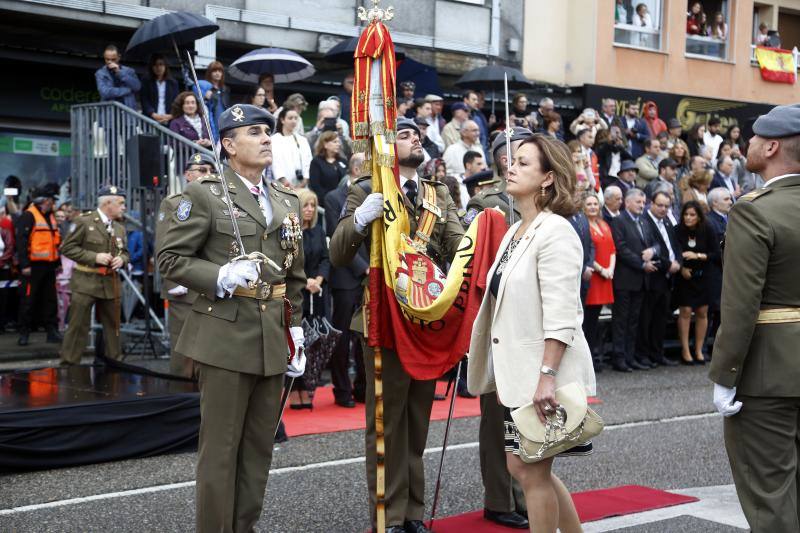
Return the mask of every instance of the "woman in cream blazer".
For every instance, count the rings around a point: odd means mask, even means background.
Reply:
[[[474,395],[497,391],[498,400],[506,409],[506,448],[509,471],[520,483],[525,493],[531,531],[568,533],[582,529],[568,490],[551,472],[553,458],[529,464],[519,459],[519,437],[509,411],[533,401],[541,421],[556,408],[555,389],[577,380],[591,394],[595,394],[595,380],[590,350],[582,332],[583,317],[580,294],[583,253],[578,236],[565,217],[573,214],[575,207],[573,198],[576,178],[570,152],[562,142],[537,133],[523,142],[516,152],[513,166],[509,170],[507,192],[513,196],[522,219],[508,230],[487,278],[487,290],[473,328],[469,357],[468,388]],[[591,453],[591,442],[569,450],[568,455]]]

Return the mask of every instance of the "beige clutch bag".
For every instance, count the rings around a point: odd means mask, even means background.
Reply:
[[[588,405],[586,391],[580,383],[574,382],[556,389],[555,396],[559,405],[554,414],[548,416],[546,423],[542,424],[537,415],[532,402],[514,410],[510,413],[520,435],[520,458],[527,463],[537,462],[561,453],[590,440],[601,432],[604,426],[603,420]]]

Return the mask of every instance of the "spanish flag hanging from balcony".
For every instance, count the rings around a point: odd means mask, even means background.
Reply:
[[[761,71],[762,79],[773,82],[795,84],[797,76],[796,74],[797,68],[793,54],[791,51],[776,48],[756,47],[755,54]]]
[[[382,192],[385,201],[384,216],[373,223],[371,231],[368,319],[368,342],[370,346],[394,349],[407,373],[414,379],[432,379],[440,377],[460,360],[468,349],[472,325],[486,288],[486,277],[506,229],[504,216],[493,210],[488,210],[477,217],[465,234],[446,276],[426,253],[426,246],[415,236],[410,239],[410,214],[404,205],[395,153],[396,125],[395,87],[396,83],[394,46],[387,28],[379,21],[373,20],[361,35],[355,54],[355,70],[351,117],[353,125],[354,152],[363,151],[372,162],[372,192]],[[437,220],[427,213],[420,217],[420,231]],[[431,211],[437,211],[434,198]]]

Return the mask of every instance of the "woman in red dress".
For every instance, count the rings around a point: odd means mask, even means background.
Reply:
[[[584,212],[589,222],[591,238],[595,249],[594,272],[591,278],[586,300],[583,326],[584,334],[592,352],[595,372],[600,372],[602,368],[600,346],[598,346],[597,327],[601,310],[604,305],[609,305],[614,302],[613,287],[612,281],[616,262],[616,251],[610,226],[606,223],[601,215],[599,198],[593,194],[588,194],[584,201]]]

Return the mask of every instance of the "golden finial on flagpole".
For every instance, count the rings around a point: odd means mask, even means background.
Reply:
[[[385,22],[390,21],[394,16],[394,8],[390,6],[385,9],[379,7],[380,0],[371,0],[373,6],[368,10],[364,7],[358,7],[358,16],[361,21],[369,23],[378,21]]]

